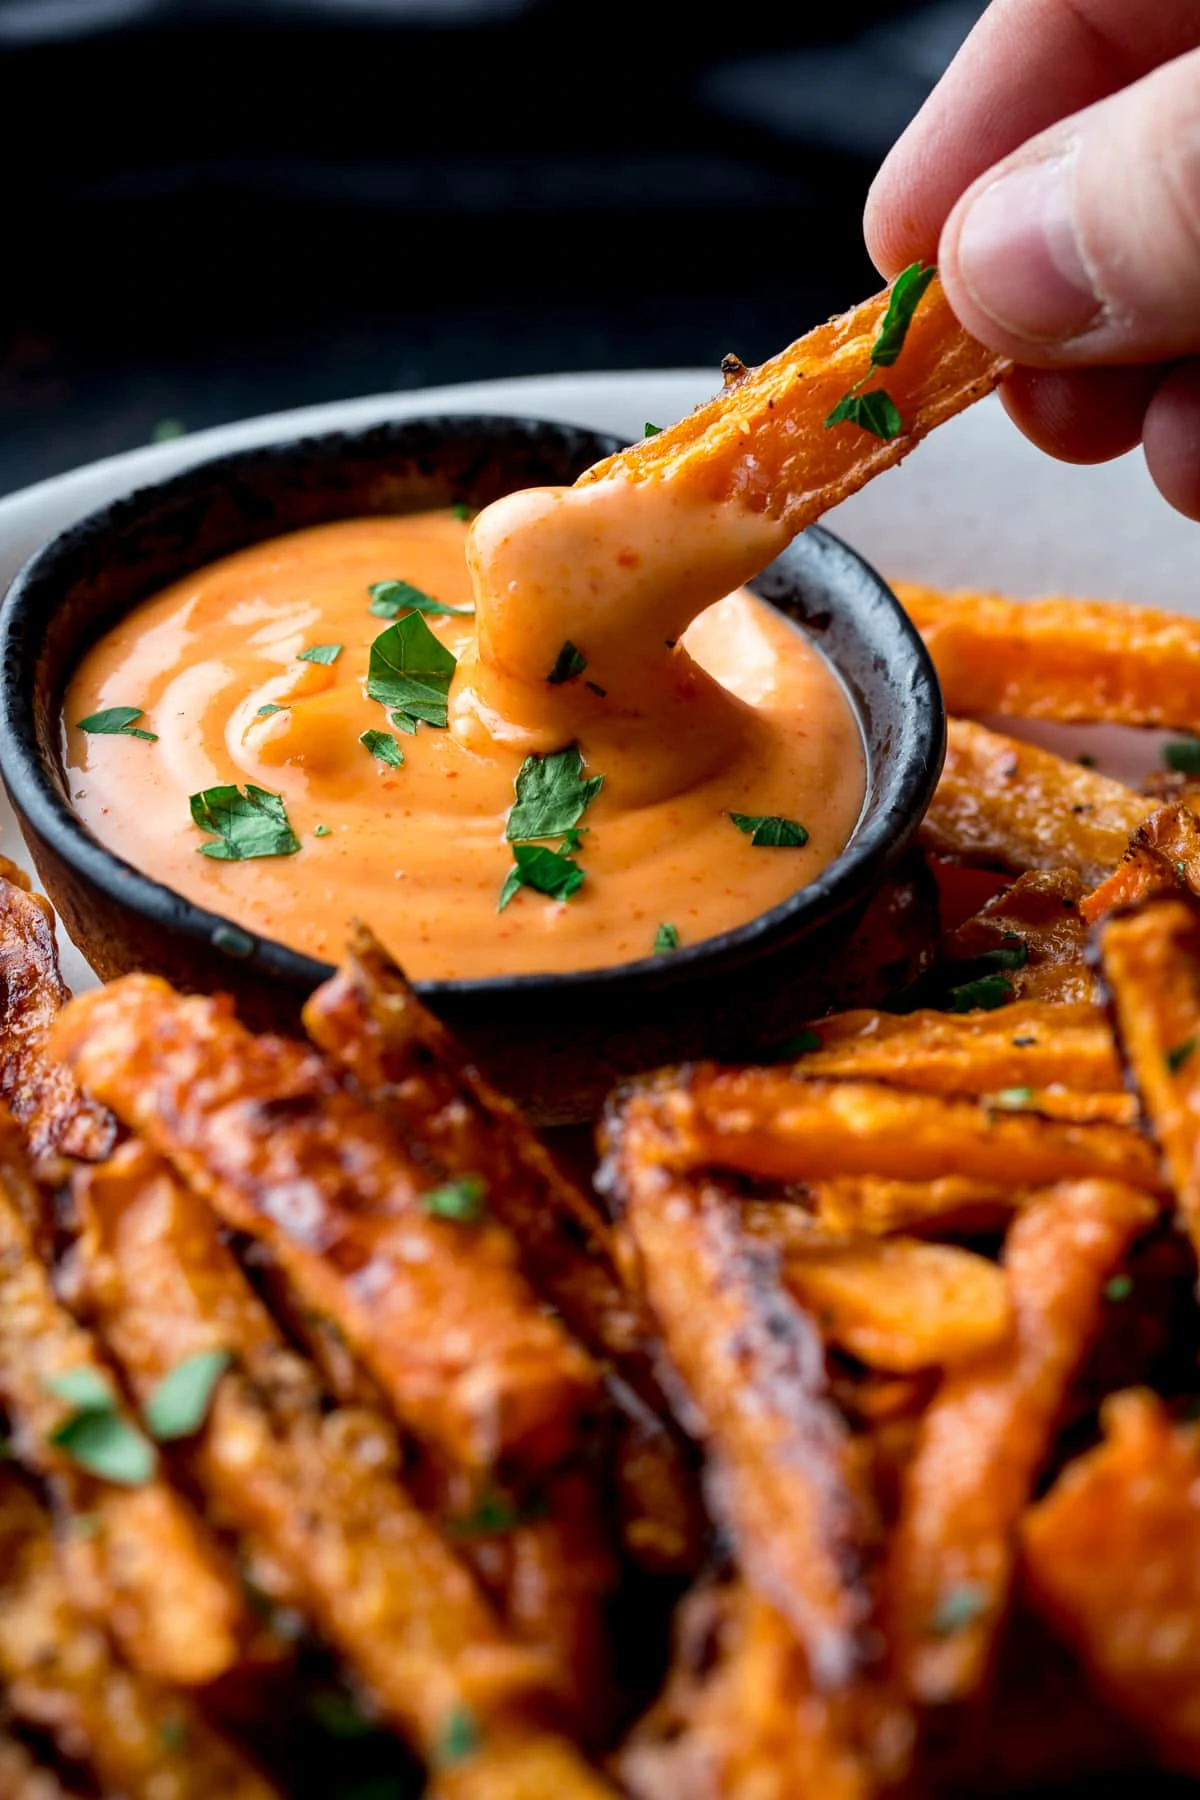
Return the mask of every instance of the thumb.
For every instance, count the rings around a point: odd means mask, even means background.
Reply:
[[[1139,82],[1048,129],[979,179],[956,204],[943,230],[938,258],[948,298],[965,327],[985,343],[1023,363],[1047,366],[1155,362],[1200,351],[1200,50],[1164,65]]]

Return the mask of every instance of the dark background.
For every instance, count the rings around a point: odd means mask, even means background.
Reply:
[[[674,0],[420,0],[0,0],[0,166],[5,170],[0,289],[0,493],[182,426],[190,430],[269,410],[397,388],[556,371],[716,364],[728,349],[756,362],[877,283],[861,243],[861,206],[872,171],[982,8],[975,0],[860,0],[853,8],[769,7],[708,10]]]

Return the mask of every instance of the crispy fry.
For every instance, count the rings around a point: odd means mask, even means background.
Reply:
[[[1153,1222],[1157,1210],[1145,1194],[1109,1182],[1065,1183],[1038,1196],[1014,1224],[1006,1241],[1004,1262],[1017,1322],[1013,1340],[949,1375],[921,1421],[917,1449],[904,1482],[899,1522],[891,1544],[886,1582],[893,1658],[903,1686],[913,1698],[928,1705],[962,1701],[976,1693],[988,1672],[998,1627],[1009,1600],[1017,1524],[1045,1458],[1069,1388],[1101,1319],[1103,1286],[1118,1268],[1131,1242]]]
[[[946,593],[901,580],[893,588],[924,638],[934,660],[949,711],[968,715],[991,714],[1072,722],[1107,722],[1200,731],[1200,622],[1178,614],[1126,603],[1060,597],[1016,600],[994,593],[970,592]]]
[[[1109,914],[1160,894],[1200,894],[1200,821],[1191,809],[1179,803],[1156,809],[1134,833],[1120,863],[1110,876],[1081,902],[1082,915],[1091,924]]]
[[[54,1019],[70,996],[59,971],[53,912],[46,900],[31,893],[21,871],[0,857],[0,1098],[23,1128],[31,1154],[36,1160],[57,1153],[81,1160],[98,1160],[110,1151],[117,1130],[113,1118],[80,1091],[67,1069],[46,1055],[45,1040]]]
[[[666,1690],[620,1752],[618,1763],[623,1780],[636,1800],[678,1800],[682,1797],[720,1796],[722,1800],[789,1800],[804,1794],[824,1800],[866,1800],[874,1788],[864,1761],[848,1750],[840,1735],[836,1703],[813,1693],[799,1649],[781,1616],[738,1584],[717,1593],[701,1589],[683,1604],[674,1664]]]
[[[819,1224],[829,1232],[843,1236],[881,1236],[902,1231],[924,1237],[939,1235],[959,1236],[1000,1231],[1023,1202],[1028,1190],[1002,1178],[964,1178],[953,1176],[911,1181],[875,1176],[861,1176],[804,1183],[805,1200]]]
[[[533,1467],[553,1462],[569,1448],[596,1386],[593,1366],[556,1321],[546,1316],[518,1270],[512,1237],[497,1221],[436,1217],[425,1197],[443,1187],[440,1177],[410,1154],[401,1135],[359,1096],[352,1083],[312,1051],[279,1037],[254,1037],[236,1022],[228,1001],[177,996],[162,980],[131,976],[73,1002],[56,1027],[55,1044],[87,1086],[174,1164],[230,1224],[266,1243],[307,1305],[333,1319],[407,1426],[458,1461],[485,1466],[506,1455]]]
[[[0,1397],[16,1430],[16,1450],[24,1464],[47,1479],[65,1518],[93,1522],[89,1535],[71,1534],[66,1554],[75,1603],[109,1625],[132,1664],[157,1678],[187,1686],[209,1683],[234,1666],[252,1628],[233,1569],[189,1508],[159,1473],[142,1487],[112,1486],[76,1465],[51,1437],[73,1409],[47,1384],[69,1373],[85,1370],[114,1386],[91,1335],[78,1326],[56,1298],[49,1275],[35,1253],[32,1237],[10,1198],[0,1168]],[[0,1138],[7,1131],[11,1155],[16,1127],[0,1119]]]
[[[904,1374],[932,1366],[955,1366],[1001,1344],[1010,1332],[1012,1313],[1007,1283],[995,1264],[966,1250],[904,1238],[865,1238],[840,1243],[806,1225],[801,1209],[781,1203],[753,1202],[742,1206],[742,1221],[756,1239],[773,1247],[781,1258],[784,1283],[803,1308],[820,1322],[822,1336],[872,1368]]]
[[[1080,910],[1085,885],[1073,870],[1029,871],[984,905],[981,911],[950,933],[940,947],[946,978],[953,981],[956,963],[974,963],[1016,948],[1025,958],[1023,963],[1004,971],[1015,995],[1022,1000],[1061,1004],[1085,1004],[1096,999],[1094,977],[1085,962],[1086,924]]]
[[[138,1800],[273,1800],[275,1791],[240,1754],[208,1726],[188,1696],[159,1686],[117,1663],[101,1630],[73,1610],[66,1581],[57,1565],[47,1517],[29,1494],[10,1477],[0,1476],[0,1680],[6,1684],[8,1706],[16,1721],[52,1735],[67,1756],[84,1758],[94,1769],[103,1792]]]
[[[1104,971],[1112,992],[1120,1039],[1171,1178],[1181,1220],[1194,1246],[1200,1245],[1200,911],[1194,902],[1181,899],[1155,899],[1135,913],[1110,919],[1102,928],[1100,940]]]
[[[861,1571],[867,1517],[855,1481],[844,1427],[826,1396],[821,1344],[809,1320],[789,1298],[779,1279],[776,1257],[742,1230],[736,1208],[714,1183],[669,1176],[650,1154],[659,1127],[644,1098],[634,1098],[609,1126],[609,1177],[625,1209],[625,1221],[638,1254],[647,1299],[659,1323],[665,1351],[686,1398],[683,1423],[705,1446],[713,1508],[729,1524],[744,1572],[754,1589],[784,1614],[803,1646],[814,1685],[821,1691],[848,1687],[862,1678],[871,1659],[866,1629],[870,1606]]]
[[[869,356],[890,297],[886,291],[820,326],[760,367],[743,372],[719,395],[683,420],[588,470],[579,485],[613,477],[670,482],[707,501],[735,500],[748,509],[778,519],[788,538],[903,458],[926,433],[993,389],[1008,365],[968,337],[956,322],[936,277],[917,307],[900,359],[868,384],[886,388],[904,420],[904,431],[887,442],[850,423],[827,428],[826,419],[847,391],[869,373]]]
[[[1091,886],[1103,880],[1122,858],[1130,834],[1154,808],[1154,802],[1105,777],[1037,747],[998,734],[968,720],[951,719],[946,762],[939,786],[920,830],[920,841],[937,856],[1014,871],[1073,869]]]
[[[250,1539],[268,1544],[291,1584],[295,1603],[339,1650],[386,1711],[426,1754],[432,1754],[456,1708],[485,1717],[548,1686],[546,1665],[536,1654],[506,1640],[471,1579],[401,1487],[394,1472],[394,1437],[385,1421],[366,1410],[324,1410],[321,1390],[309,1367],[289,1351],[222,1241],[212,1216],[157,1157],[140,1145],[127,1144],[108,1163],[77,1176],[91,1303],[134,1391],[144,1397],[185,1358],[220,1347],[237,1358],[217,1388],[206,1426],[190,1453],[190,1463],[216,1514]]]
[[[795,1061],[795,1072],[806,1077],[851,1077],[934,1093],[985,1096],[1016,1089],[1060,1088],[1088,1095],[1121,1093],[1121,1071],[1109,1028],[1101,1010],[1091,1005],[1023,1001],[993,1010],[954,1015],[926,1010],[900,1015],[870,1011],[849,1012],[818,1021],[810,1028],[819,1045]]]
[[[848,1176],[881,1176],[906,1181],[939,1180],[951,1169],[957,1178],[1020,1189],[1071,1178],[1110,1177],[1160,1194],[1164,1187],[1153,1148],[1133,1129],[1104,1122],[1076,1124],[994,1107],[982,1101],[915,1094],[871,1082],[797,1079],[790,1071],[770,1068],[738,1070],[698,1064],[680,1074],[680,1085],[660,1096],[659,1109],[664,1128],[659,1154],[674,1168],[682,1163],[731,1167],[780,1181],[808,1183]]]
[[[1026,1515],[1021,1536],[1025,1575],[1035,1603],[1083,1661],[1096,1684],[1113,1705],[1145,1730],[1166,1765],[1200,1776],[1200,1721],[1195,1703],[1200,1671],[1200,1440],[1195,1427],[1172,1427],[1161,1405],[1149,1394],[1131,1391],[1110,1399],[1103,1408],[1104,1444],[1069,1464],[1047,1496]]]
[[[25,1748],[0,1728],[0,1797],[4,1800],[72,1800],[67,1790],[54,1772],[36,1764]]]

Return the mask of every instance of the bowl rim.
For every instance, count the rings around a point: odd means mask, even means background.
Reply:
[[[451,413],[409,416],[246,446],[200,462],[106,502],[62,529],[21,566],[0,602],[0,775],[23,832],[30,831],[76,874],[120,908],[159,922],[209,950],[222,950],[242,967],[294,988],[316,989],[335,967],[207,909],[140,870],[94,836],[49,772],[37,731],[34,679],[42,629],[52,610],[44,605],[45,591],[90,542],[128,523],[139,510],[185,497],[197,484],[292,456],[432,429],[453,436],[473,429],[571,433],[620,449],[624,440],[594,428],[512,414]],[[414,990],[430,1005],[499,995],[581,997],[600,986],[610,1002],[617,986],[631,985],[641,992],[670,988],[691,970],[751,961],[781,933],[794,942],[818,924],[834,919],[864,897],[904,848],[932,798],[945,755],[946,717],[940,685],[927,648],[892,590],[870,563],[840,536],[814,523],[787,546],[784,558],[804,539],[822,561],[839,564],[875,593],[898,635],[900,654],[909,660],[903,680],[914,724],[904,758],[885,768],[876,794],[868,797],[847,845],[815,878],[748,922],[664,954],[583,970],[413,980]],[[865,720],[836,659],[817,644],[845,690],[865,740]],[[747,584],[754,592],[782,558]]]

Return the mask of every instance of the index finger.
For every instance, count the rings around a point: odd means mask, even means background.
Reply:
[[[867,200],[864,224],[867,246],[878,268],[889,278],[915,259],[936,260],[939,235],[950,209],[971,182],[1039,131],[1116,91],[1200,43],[1200,11],[1192,0],[1148,0],[1131,9],[1127,0],[995,0],[965,42],[935,90],[884,161]]]

